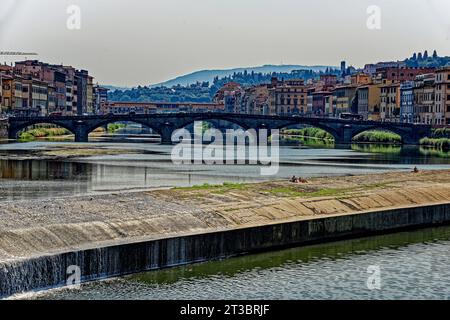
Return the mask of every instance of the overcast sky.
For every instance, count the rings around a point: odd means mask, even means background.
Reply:
[[[268,64],[336,65],[343,59],[356,66],[362,66],[366,63],[404,58],[417,51],[437,49],[440,55],[450,55],[450,0],[223,0],[0,0],[0,50],[13,50],[34,51],[39,53],[39,59],[48,62],[69,64],[79,68],[87,68],[99,83],[125,86],[143,85],[161,82],[179,75],[202,69],[217,69]],[[69,16],[66,12],[68,5],[77,4],[81,10],[81,30],[70,30],[65,26]],[[381,30],[369,30],[366,25],[369,15],[365,12],[370,5],[378,5],[381,10]],[[8,61],[3,56],[0,61]]]

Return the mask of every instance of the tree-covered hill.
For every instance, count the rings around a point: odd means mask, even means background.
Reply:
[[[206,82],[199,82],[186,86],[178,85],[170,87],[163,86],[155,87],[140,86],[129,90],[117,90],[109,92],[109,101],[115,101],[146,102],[211,102],[216,92],[224,85],[229,82],[236,82],[245,87],[266,83],[270,83],[272,77],[288,80],[288,79],[301,78],[305,80],[317,78],[325,72],[309,70],[295,70],[291,72],[273,73],[237,72],[225,77],[215,77],[212,83]],[[326,68],[325,73],[339,74],[339,70]]]
[[[414,53],[413,56],[405,60],[407,67],[418,67],[435,68],[447,66],[450,66],[450,56],[439,57],[435,49],[432,54],[429,54],[428,51],[424,51],[424,53]]]

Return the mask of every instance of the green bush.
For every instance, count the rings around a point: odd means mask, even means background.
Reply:
[[[375,130],[371,131],[367,131],[360,134],[354,137],[353,141],[357,142],[368,143],[382,143],[397,144],[401,143],[401,137],[397,134],[385,131],[380,131]]]
[[[125,124],[113,123],[112,124],[108,124],[108,132],[111,133],[115,133],[121,129],[126,127],[126,125]]]
[[[37,138],[41,138],[59,136],[68,135],[72,133],[66,129],[62,128],[41,127],[39,128],[31,129],[20,134],[20,140],[27,141],[31,141],[36,139]]]
[[[450,139],[448,138],[423,138],[420,142],[421,145],[426,146],[433,147],[445,151],[450,150]]]
[[[325,140],[334,140],[334,137],[330,134],[324,130],[319,128],[309,127],[311,128],[297,129],[292,129],[284,130],[283,133],[290,135],[296,135],[304,137],[320,139]]]

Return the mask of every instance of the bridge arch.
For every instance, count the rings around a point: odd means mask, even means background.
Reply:
[[[50,119],[44,120],[41,119],[37,120],[32,120],[23,122],[17,125],[12,126],[12,128],[10,125],[8,136],[9,134],[9,139],[10,139],[14,140],[19,138],[18,136],[20,132],[32,126],[37,125],[51,125],[66,129],[67,130],[72,134],[75,135],[76,133],[73,127],[64,122],[56,121],[58,120],[53,120],[49,118]]]
[[[214,124],[215,122],[222,121],[229,122],[227,123],[233,124],[245,130],[249,129],[251,127],[244,121],[246,120],[240,120],[230,117],[223,116],[216,114],[210,114],[212,115],[205,113],[207,114],[198,116],[185,120],[180,121],[176,126],[177,128],[175,129],[180,129],[185,128],[193,124],[198,121],[208,122]]]
[[[119,119],[116,118],[112,119],[107,119],[103,120],[91,125],[86,128],[86,133],[89,134],[91,133],[98,128],[112,124],[122,122],[135,123],[151,129],[158,134],[161,135],[160,129],[155,125],[143,120],[137,119],[129,120],[131,119]]]
[[[340,137],[339,133],[333,128],[327,126],[320,123],[316,123],[300,122],[296,121],[298,122],[290,122],[279,125],[275,128],[280,130],[286,129],[290,127],[297,126],[302,126],[321,129],[329,134],[333,137],[335,142],[339,141]]]
[[[363,128],[359,128],[355,130],[352,131],[351,138],[352,143],[356,137],[364,132],[379,131],[390,133],[397,135],[400,137],[400,143],[405,143],[403,142],[408,141],[408,138],[410,134],[401,129],[397,128],[394,126],[387,127],[382,125],[381,126],[377,125],[373,125],[375,126],[371,126]]]
[[[89,141],[89,135],[96,131],[99,128],[105,127],[109,130],[108,126],[112,124],[117,124],[121,123],[134,124],[140,125],[144,128],[150,129],[152,130],[154,134],[161,136],[162,135],[159,129],[156,125],[149,124],[147,121],[136,119],[131,120],[129,119],[105,119],[102,121],[100,121],[94,124],[89,125],[85,130],[84,136],[85,141]]]

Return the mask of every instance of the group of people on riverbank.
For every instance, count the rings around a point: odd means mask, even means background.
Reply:
[[[295,175],[290,179],[291,184],[292,183],[308,183],[308,181],[307,180],[300,177],[297,178]]]
[[[290,180],[291,183],[307,183],[309,182],[305,179],[301,177],[296,177],[294,174]],[[418,173],[420,172],[418,168],[416,167],[414,167],[412,171],[412,173]]]

